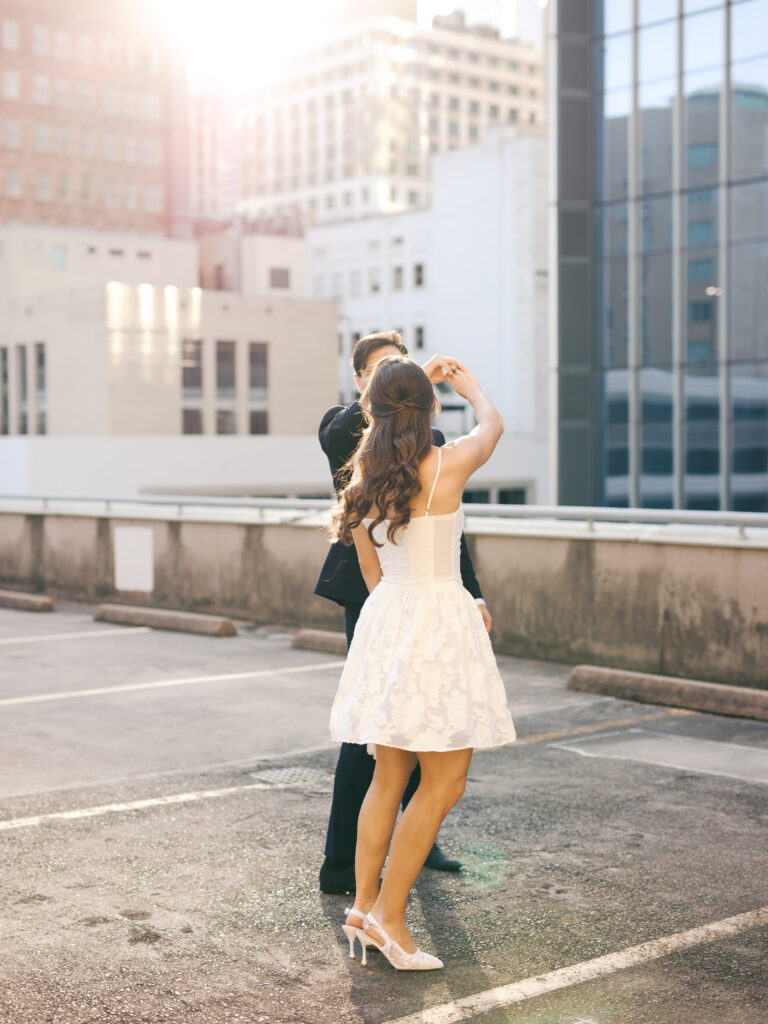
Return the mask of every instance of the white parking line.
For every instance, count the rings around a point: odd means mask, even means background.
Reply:
[[[340,668],[344,665],[343,660],[282,668],[213,675],[161,680],[141,683],[124,684],[115,686],[31,695],[0,699],[0,707],[112,694],[155,689],[160,688],[192,685],[239,680],[269,676],[275,676]]]
[[[81,632],[73,632],[54,634],[43,634],[4,638],[0,638],[0,645],[6,645],[23,644],[76,639],[91,638],[119,635],[133,635],[152,631],[150,627],[124,627],[117,629],[111,629],[89,630]]]
[[[113,813],[137,810],[159,806],[175,805],[194,802],[255,790],[286,788],[285,786],[260,783],[253,783],[233,787],[175,794],[128,802],[107,804],[59,812],[53,812],[36,816],[0,821],[0,831],[5,831],[33,826],[59,820],[74,820],[100,816]]]
[[[749,929],[768,924],[768,905],[679,933],[675,933],[609,954],[436,1006],[384,1023],[389,1024],[459,1024],[477,1015],[603,976],[660,958],[683,949],[733,936]]]

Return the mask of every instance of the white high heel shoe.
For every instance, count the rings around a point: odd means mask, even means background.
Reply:
[[[361,963],[364,967],[367,963],[366,952],[369,945],[379,950],[394,968],[400,970],[431,970],[441,968],[445,965],[440,959],[419,949],[412,953],[408,953],[393,939],[387,933],[373,915],[367,913],[363,920],[363,928],[374,927],[384,940],[383,946],[375,941],[367,931],[358,929],[357,934],[363,948],[363,954]]]
[[[350,951],[349,954],[349,959],[355,959],[354,944],[356,937],[360,941],[363,953],[362,960],[362,964],[366,965],[366,949],[364,941],[364,933],[362,929],[345,923],[342,927],[342,929],[349,942]],[[345,915],[348,916],[353,913],[361,918],[364,924],[367,915],[357,911],[353,908],[345,908]]]

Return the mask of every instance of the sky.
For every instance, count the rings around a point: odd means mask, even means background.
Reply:
[[[160,18],[170,30],[178,45],[188,52],[193,85],[218,85],[225,91],[268,79],[284,55],[304,42],[309,44],[342,9],[343,0],[229,0],[154,0],[150,6],[151,16]],[[505,30],[504,8],[508,9],[508,0],[419,0],[418,16],[420,25],[428,27],[434,14],[449,13],[458,6],[465,10],[470,20],[494,24]]]

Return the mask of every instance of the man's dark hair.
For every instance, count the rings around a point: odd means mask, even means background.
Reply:
[[[364,337],[358,340],[354,347],[351,362],[356,374],[359,375],[364,368],[370,355],[377,349],[387,346],[395,346],[403,356],[407,356],[407,349],[403,343],[401,335],[396,330],[387,332],[378,332]]]

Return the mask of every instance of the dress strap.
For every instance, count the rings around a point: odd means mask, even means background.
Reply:
[[[436,472],[433,481],[426,508],[425,515],[428,516],[431,505],[431,503],[441,468],[441,459],[442,451],[441,447],[438,447],[438,463]]]

